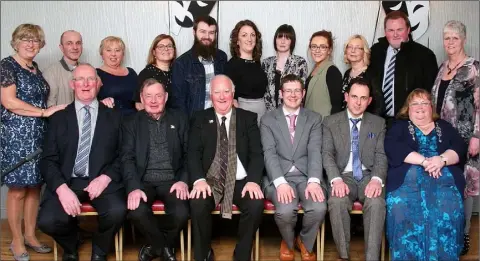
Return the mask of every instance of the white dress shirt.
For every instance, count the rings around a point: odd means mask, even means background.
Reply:
[[[276,188],[280,185],[286,183],[288,183],[284,177],[283,176],[278,178],[273,181],[274,185]],[[286,119],[288,129],[290,129],[290,120],[289,115],[291,115],[293,113],[286,111],[285,107],[282,107],[284,115],[285,115],[285,121]],[[309,178],[307,183],[315,182],[316,183],[320,184],[320,180],[318,178],[312,177],[313,178]],[[298,108],[293,114],[296,115],[297,116],[295,120],[295,126],[296,126],[298,118],[299,112],[300,112],[300,108]],[[289,171],[290,172],[298,171],[296,167],[293,164],[291,168]],[[293,133],[293,137],[295,134],[295,130]]]
[[[342,173],[351,172],[353,171],[353,149],[351,146],[350,150],[349,159],[346,166],[343,171]],[[358,117],[354,117],[351,115],[349,110],[347,108],[347,115],[348,115],[350,131],[352,130],[353,124],[351,120],[349,119],[362,119],[363,115],[363,114]],[[379,180],[383,188],[383,183],[382,179],[377,176],[373,176],[372,179],[376,179]],[[360,121],[356,124],[358,131],[359,135],[362,121]],[[334,181],[339,179],[342,180],[342,178],[340,177],[336,177],[331,180],[331,184],[332,186]],[[361,163],[362,171],[368,169],[362,164]],[[351,139],[351,134],[350,137]]]
[[[237,153],[237,165],[236,176],[236,180],[243,180],[247,175],[246,171],[239,158]],[[227,139],[229,136],[229,130],[230,122],[232,111],[230,110],[226,115],[222,115],[217,113],[215,113],[217,117],[220,124],[221,124],[222,120],[222,117],[225,116],[226,118],[225,125],[227,133]],[[206,180],[202,178],[197,180],[193,183],[195,185],[198,181],[202,180]],[[219,135],[219,134],[220,133],[216,134]]]

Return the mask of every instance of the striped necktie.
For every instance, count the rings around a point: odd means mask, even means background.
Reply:
[[[77,177],[88,177],[88,166],[90,150],[91,130],[91,115],[89,110],[90,108],[87,104],[83,108],[85,112],[83,120],[83,124],[81,132],[81,136],[74,167],[74,175]]]
[[[386,109],[386,115],[392,117],[394,116],[394,88],[395,66],[396,56],[399,50],[395,49],[394,50],[394,55],[392,56],[388,66],[386,75],[384,80],[384,84],[382,89],[384,96],[385,103]]]

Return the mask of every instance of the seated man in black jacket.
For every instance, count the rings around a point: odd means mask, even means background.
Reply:
[[[183,113],[171,110],[166,111],[165,106],[168,96],[164,86],[154,79],[146,79],[141,87],[140,92],[141,101],[145,109],[138,112],[132,117],[125,121],[122,127],[123,144],[122,149],[122,161],[128,200],[127,206],[130,211],[127,218],[146,236],[148,244],[143,246],[138,257],[140,261],[151,260],[157,257],[162,257],[164,261],[175,261],[174,247],[179,232],[188,220],[188,194],[186,160],[188,133],[188,119]],[[161,199],[165,205],[166,220],[161,227],[154,216],[151,207],[154,199]]]

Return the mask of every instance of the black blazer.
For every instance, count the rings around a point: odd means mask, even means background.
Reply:
[[[41,173],[46,183],[47,188],[51,193],[56,194],[56,189],[65,182],[69,187],[76,157],[78,147],[79,131],[74,102],[72,102],[63,110],[57,112],[49,118],[48,130],[44,140],[43,152],[40,164]],[[118,111],[108,108],[99,101],[98,114],[89,159],[89,182],[102,174],[109,176],[112,180],[103,193],[112,193],[123,187],[122,183],[122,177],[120,169],[119,146],[121,138],[120,130],[121,116]]]
[[[410,41],[402,43],[400,50],[396,56],[395,66],[394,105],[394,114],[396,115],[404,103],[409,93],[416,88],[420,88],[429,91],[432,89],[438,70],[438,66],[435,54],[428,48],[414,41],[410,37]],[[378,38],[378,42],[371,47],[371,53],[370,64],[368,67],[367,72],[371,80],[372,87],[374,91],[379,93],[383,100],[383,93],[382,88],[384,73],[384,66],[389,44],[385,37]],[[380,112],[382,117],[386,113],[385,102],[382,103],[383,108]]]
[[[128,193],[137,189],[144,189],[142,178],[145,173],[149,156],[149,137],[148,114],[143,110],[136,113],[122,124],[122,136],[123,140],[121,152],[122,166],[124,174],[124,184]],[[186,165],[187,155],[187,148],[189,123],[186,114],[180,111],[171,109],[167,109],[163,116],[166,123],[166,135],[168,143],[168,148],[172,166],[175,173],[175,180],[182,181],[188,184],[188,177]]]
[[[194,182],[199,179],[205,178],[208,171],[213,161],[216,151],[217,132],[216,117],[213,107],[205,110],[196,112],[192,117],[189,135],[188,169],[190,176],[190,182]],[[254,182],[260,185],[263,173],[264,167],[263,153],[257,119],[257,114],[252,112],[237,108],[236,111],[236,150],[239,158],[247,174],[246,180],[249,182]]]

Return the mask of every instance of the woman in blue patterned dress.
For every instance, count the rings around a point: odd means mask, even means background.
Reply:
[[[391,260],[419,260],[423,261],[432,260],[459,260],[459,256],[463,246],[464,211],[462,198],[465,181],[463,174],[463,167],[466,150],[466,144],[456,130],[447,122],[443,120],[434,112],[430,93],[422,89],[415,89],[407,98],[405,104],[397,116],[398,120],[394,122],[385,139],[385,150],[389,163],[389,168],[387,176],[387,193],[386,197],[387,211],[386,222],[387,226],[386,230],[391,252]]]
[[[44,32],[40,26],[31,24],[22,24],[16,28],[12,35],[11,46],[15,50],[15,54],[1,60],[1,78],[0,82],[1,96],[1,153],[0,157],[2,173],[41,147],[46,126],[44,118],[65,107],[61,105],[46,108],[46,102],[49,91],[49,87],[37,65],[33,60],[45,43]],[[43,181],[38,168],[39,158],[37,157],[2,177],[2,185],[5,184],[9,188],[7,196],[7,216],[12,235],[12,241],[10,248],[16,260],[29,260],[29,255],[25,246],[29,246],[37,252],[47,253],[52,250],[39,242],[35,235],[36,224],[41,186]],[[25,224],[25,236],[22,235],[22,216]]]

